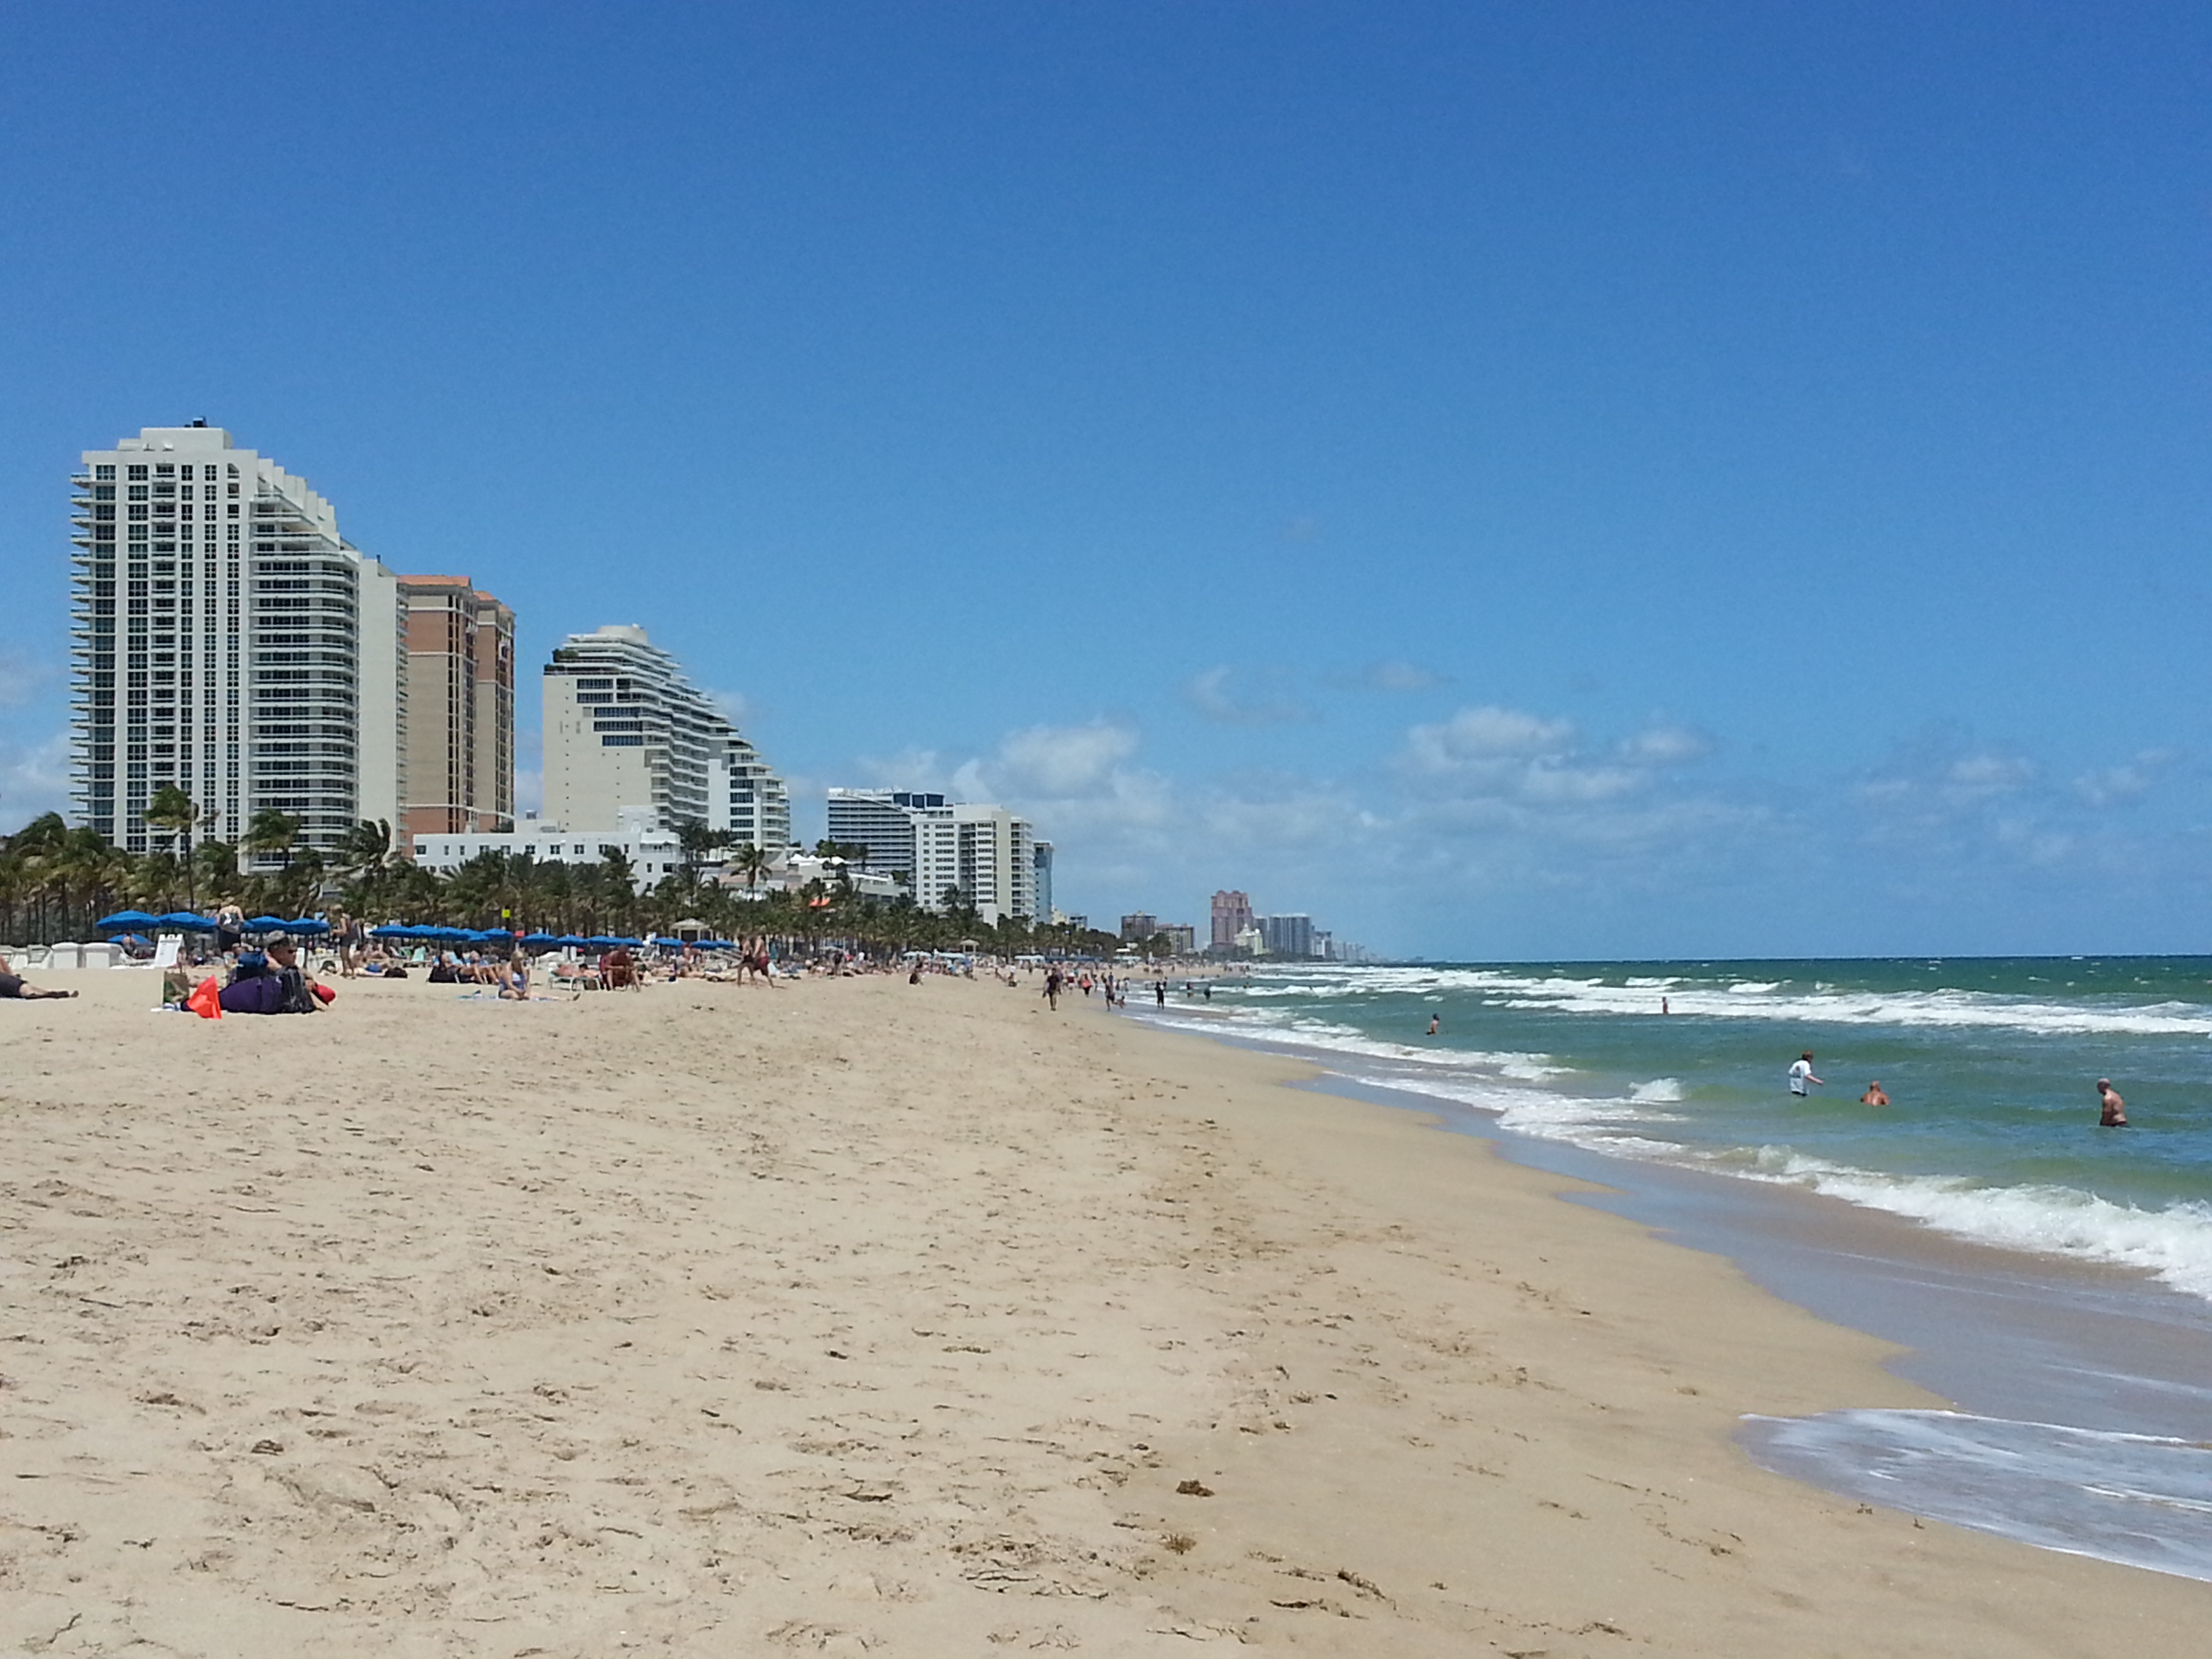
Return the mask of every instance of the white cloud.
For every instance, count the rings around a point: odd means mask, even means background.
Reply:
[[[69,811],[70,745],[66,731],[33,743],[24,744],[0,737],[0,831],[11,832],[33,818],[51,811]]]
[[[1711,750],[1711,742],[1703,733],[1684,727],[1660,723],[1629,738],[1622,746],[1623,755],[1632,763],[1659,766],[1684,764],[1704,757]]]
[[[1217,665],[1194,677],[1185,686],[1186,698],[1203,717],[1220,724],[1250,726],[1295,723],[1314,719],[1313,711],[1282,690],[1279,674],[1262,673],[1257,688],[1246,689],[1234,684],[1238,672],[1226,665]]]
[[[1332,676],[1328,683],[1344,689],[1370,690],[1389,693],[1408,693],[1437,687],[1449,683],[1446,676],[1403,660],[1388,659],[1368,664],[1352,673]]]
[[[998,769],[1013,789],[1049,796],[1064,796],[1095,791],[1111,778],[1116,767],[1137,750],[1137,733],[1124,726],[1101,720],[1072,727],[1034,726],[1009,734],[999,746]]]
[[[2125,763],[2082,774],[2073,781],[2072,791],[2091,807],[2101,808],[2132,802],[2146,795],[2180,758],[2179,752],[2171,749],[2144,750]]]
[[[21,707],[30,703],[57,675],[52,665],[11,645],[0,644],[0,707]]]
[[[1566,720],[1546,720],[1527,713],[1493,705],[1464,708],[1443,723],[1414,726],[1407,734],[1409,756],[1416,769],[1432,773],[1445,774],[1487,764],[1502,757],[1560,755],[1572,744],[1574,726]]]

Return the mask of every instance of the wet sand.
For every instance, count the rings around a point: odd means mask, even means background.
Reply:
[[[1180,1653],[1199,1640],[1357,1655],[2195,1654],[2212,1589],[1870,1510],[1758,1470],[1731,1439],[1741,1414],[1941,1403],[1879,1368],[1888,1349],[1759,1291],[1727,1264],[1553,1194],[1570,1184],[1389,1108],[1276,1086],[1294,1067],[981,981],[834,981],[763,988],[687,985],[513,1007],[424,985],[348,985],[326,1016],[207,1023],[144,1011],[151,981],[121,972],[51,976],[89,989],[79,1002],[1,1006],[0,1652],[252,1654]]]

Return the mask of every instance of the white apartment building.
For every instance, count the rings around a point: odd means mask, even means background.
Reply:
[[[201,423],[147,428],[109,450],[84,452],[73,487],[73,803],[77,817],[118,847],[148,851],[147,802],[165,784],[182,788],[212,820],[200,835],[235,842],[260,810],[276,810],[301,821],[300,844],[328,850],[366,817],[399,823],[404,789],[406,646],[396,577],[341,538],[332,504],[270,459],[236,446],[228,432]]]
[[[828,792],[829,839],[867,849],[866,869],[905,878],[918,903],[934,910],[945,909],[948,890],[955,888],[988,924],[995,925],[1007,917],[1036,918],[1036,843],[1032,825],[1001,806],[951,802],[940,793],[831,787]]]
[[[634,889],[640,894],[679,870],[683,854],[674,830],[658,826],[649,809],[632,808],[622,814],[613,830],[571,830],[555,821],[526,817],[513,832],[416,834],[410,848],[416,865],[448,876],[483,853],[519,854],[539,862],[580,866],[599,865],[611,851],[630,860]]]
[[[653,646],[641,626],[613,625],[567,637],[544,671],[544,815],[548,820],[569,823],[619,823],[626,809],[646,809],[661,830],[693,819],[728,835],[732,848],[746,843],[778,854],[791,842],[788,789],[731,723],[683,674],[672,656]]]

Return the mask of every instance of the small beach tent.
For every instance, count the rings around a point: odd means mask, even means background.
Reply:
[[[94,925],[102,933],[159,925],[160,918],[142,910],[127,909],[100,919]]]

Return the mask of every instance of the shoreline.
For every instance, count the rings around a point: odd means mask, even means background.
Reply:
[[[16,1161],[0,1188],[11,1268],[0,1314],[0,1416],[20,1477],[0,1494],[0,1644],[118,1649],[138,1635],[182,1653],[413,1651],[434,1628],[447,1652],[989,1651],[986,1644],[1179,1653],[1197,1638],[1348,1653],[1796,1653],[2194,1652],[2205,1587],[1869,1509],[1757,1468],[1733,1439],[1741,1415],[1937,1403],[1881,1366],[1894,1346],[1813,1317],[1712,1257],[1560,1194],[1584,1190],[1401,1109],[1280,1086],[1304,1067],[990,985],[862,978],[751,988],[684,984],[521,1007],[460,1000],[441,986],[358,986],[327,1015],[206,1025],[98,997],[10,1008],[0,1024],[0,1087]]]
[[[1944,1399],[1956,1422],[1936,1425],[1908,1417],[1802,1421],[1753,1413],[1738,1438],[1764,1466],[1842,1495],[1982,1528],[2001,1536],[2212,1583],[2212,1530],[2190,1521],[2212,1498],[2212,1468],[2200,1454],[2201,1425],[2212,1401],[2212,1324],[2199,1297],[2165,1284],[2148,1270],[1987,1243],[1789,1182],[1761,1182],[1519,1132],[1483,1108],[1340,1070],[1337,1054],[1198,1016],[1146,1023],[1313,1066],[1319,1075],[1304,1087],[1389,1107],[1490,1145],[1517,1165],[1603,1188],[1567,1200],[1634,1221],[1663,1240],[1728,1260],[1762,1290],[1826,1320],[1896,1346],[1883,1369]],[[2163,1509],[2163,1524],[2148,1531],[2095,1481],[2075,1475],[2085,1443],[2099,1443],[2142,1503]]]

